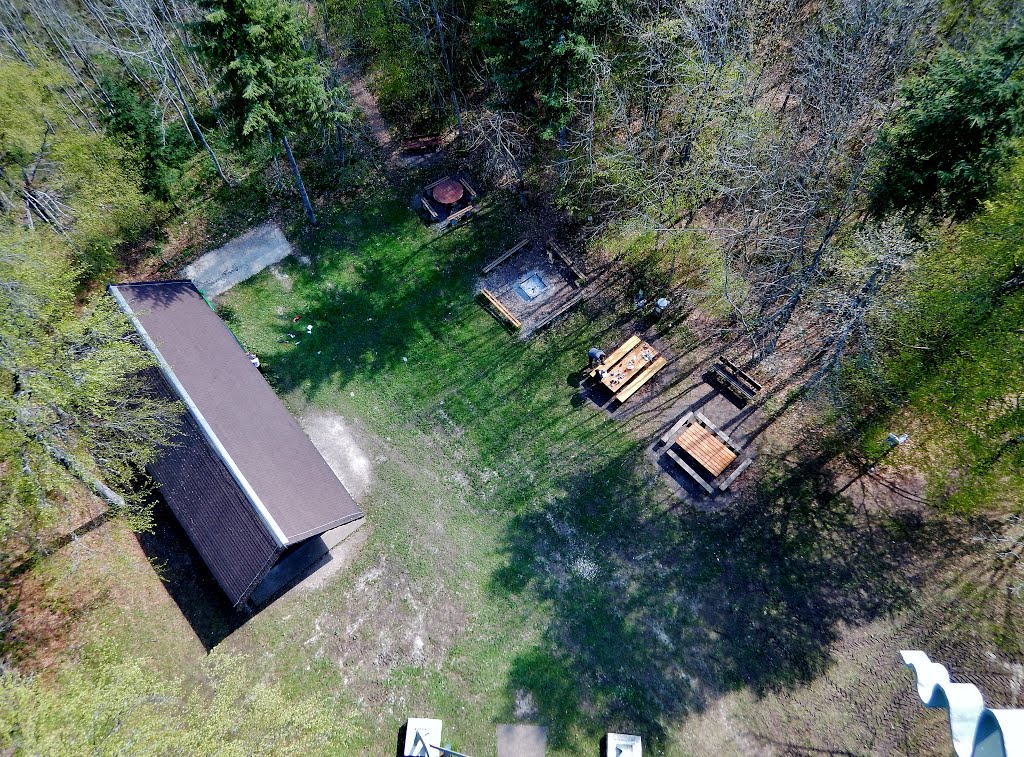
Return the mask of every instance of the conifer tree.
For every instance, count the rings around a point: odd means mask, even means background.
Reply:
[[[297,5],[287,0],[203,0],[204,16],[199,26],[204,51],[212,66],[220,70],[229,113],[233,116],[240,135],[251,138],[268,132],[282,144],[290,164],[309,220],[316,226],[316,218],[291,148],[288,136],[312,125],[339,118],[325,89],[325,70],[303,44],[309,24]]]
[[[1024,133],[1024,25],[1019,25],[1003,37],[964,54],[948,48],[941,49],[926,73],[907,82],[903,88],[903,102],[881,140],[882,159],[874,191],[872,209],[878,217],[893,211],[926,212],[935,217],[967,218],[991,194],[1014,154],[1014,139]]]

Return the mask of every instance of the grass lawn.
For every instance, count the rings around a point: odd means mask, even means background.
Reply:
[[[180,610],[121,581],[110,609],[96,615],[86,637],[104,637],[155,659],[168,672],[188,672],[203,658],[203,646],[181,632],[185,617],[207,646],[246,653],[262,674],[358,715],[352,754],[392,755],[398,728],[411,715],[443,718],[446,742],[476,757],[493,756],[495,723],[532,722],[548,725],[551,755],[594,755],[606,730],[642,734],[647,754],[677,755],[824,748],[850,753],[903,750],[921,715],[894,658],[895,650],[922,635],[909,619],[921,584],[968,539],[947,524],[882,515],[865,524],[863,508],[834,491],[827,453],[800,459],[761,454],[752,498],[712,514],[682,504],[646,457],[644,447],[665,422],[669,400],[685,391],[682,381],[623,421],[579,398],[577,386],[589,345],[615,345],[630,328],[610,314],[584,309],[527,343],[508,333],[472,299],[473,283],[480,265],[516,240],[515,214],[495,205],[467,226],[442,235],[423,227],[406,207],[409,187],[377,192],[323,217],[320,231],[292,233],[309,265],[290,260],[222,296],[221,312],[245,346],[259,352],[268,378],[295,414],[335,413],[354,431],[374,466],[374,485],[362,502],[371,534],[352,566],[317,591],[296,590],[249,619],[232,618],[209,599],[218,593],[212,584],[177,597]],[[957,606],[956,584],[936,595],[935,618]],[[693,338],[679,325],[675,355],[686,361]],[[174,563],[157,567],[170,578],[196,572]],[[854,629],[851,656],[835,655]]]
[[[632,518],[659,494],[657,483],[635,473],[643,444],[606,413],[577,401],[575,384],[590,344],[603,338],[604,325],[582,315],[526,344],[507,332],[472,300],[472,284],[481,264],[515,240],[500,207],[463,228],[441,236],[422,226],[400,199],[377,197],[324,222],[325,231],[301,243],[314,264],[287,266],[287,282],[268,272],[223,297],[225,315],[241,340],[262,355],[268,377],[296,413],[323,408],[343,415],[377,440],[377,483],[364,508],[375,532],[352,576],[384,564],[382,581],[396,582],[368,600],[357,648],[394,658],[358,670],[351,688],[369,703],[368,717],[380,719],[372,743],[393,738],[399,722],[414,713],[433,713],[450,723],[445,737],[477,755],[493,750],[494,724],[526,715],[551,724],[553,745],[569,751],[592,751],[612,711],[618,728],[650,728],[639,714],[647,709],[627,681],[579,680],[580,662],[550,634],[554,614],[568,611],[561,600],[569,598],[578,642],[610,673],[622,664],[616,630],[596,616],[630,533],[607,534],[624,497]],[[353,579],[342,579],[311,601],[264,613],[252,623],[254,634],[277,636],[281,614],[307,613],[330,624],[333,606],[352,604]],[[587,532],[611,536],[615,549],[600,554]],[[346,639],[335,639],[328,655],[344,654]],[[331,670],[321,685],[337,686],[338,671]],[[298,346],[280,340],[288,333],[297,334]]]

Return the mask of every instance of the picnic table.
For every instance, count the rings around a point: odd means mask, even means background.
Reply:
[[[698,424],[688,425],[675,442],[714,476],[718,476],[738,456],[707,429]]]
[[[627,340],[590,373],[591,377],[598,376],[601,384],[614,393],[615,398],[623,403],[668,363],[652,345],[635,335]]]
[[[453,178],[449,178],[439,182],[431,188],[431,194],[436,201],[445,205],[451,205],[461,200],[465,192],[464,186],[457,180]]]
[[[703,488],[708,495],[712,494],[716,488],[724,493],[739,476],[752,462],[752,457],[747,457],[735,467],[724,480],[718,484],[717,480],[741,454],[741,450],[731,438],[698,411],[690,411],[677,421],[661,438],[661,442],[669,445],[665,452],[668,458],[681,468]],[[711,477],[711,483],[673,450],[675,445]]]

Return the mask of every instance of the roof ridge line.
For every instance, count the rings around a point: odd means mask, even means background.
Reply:
[[[150,336],[124,297],[118,290],[119,285],[109,284],[108,289],[117,302],[120,308],[129,318],[140,337],[154,356],[161,371],[177,392],[221,460],[267,527],[278,546],[283,547],[289,545],[289,540],[226,449],[159,350],[155,342]],[[144,284],[149,282],[138,282]]]

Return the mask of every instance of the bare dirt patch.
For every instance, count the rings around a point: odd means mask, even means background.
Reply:
[[[382,718],[392,715],[395,702],[389,700],[387,686],[383,684],[393,672],[404,667],[416,667],[440,671],[465,619],[465,612],[451,597],[450,591],[441,579],[425,580],[412,577],[385,555],[355,579],[343,608],[317,618],[312,635],[305,644],[314,648],[316,656],[326,656],[335,661],[347,686],[353,686],[370,711]]]
[[[367,494],[373,484],[373,463],[364,450],[352,424],[340,415],[323,410],[304,414],[298,421],[326,461],[353,498],[358,501]]]

